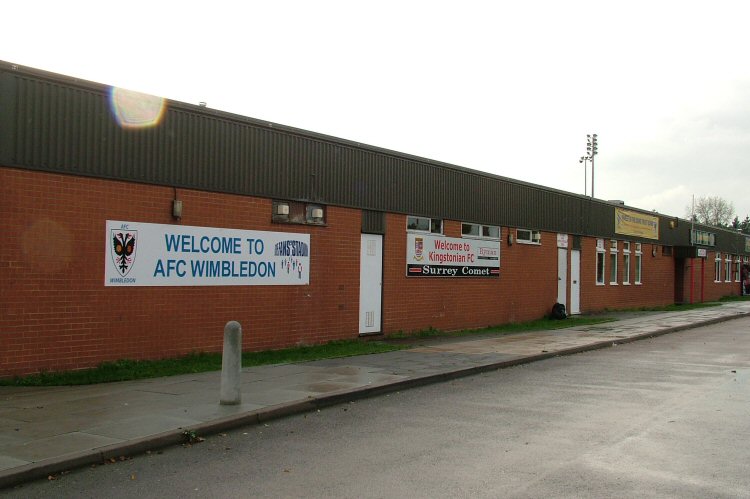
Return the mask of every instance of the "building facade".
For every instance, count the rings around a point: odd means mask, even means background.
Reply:
[[[258,350],[433,328],[448,330],[482,327],[543,317],[557,301],[574,313],[713,300],[740,292],[741,267],[750,256],[750,243],[744,235],[659,214],[267,122],[114,89],[107,86],[0,62],[0,208],[5,242],[0,247],[0,335],[0,376],[82,368],[122,358],[155,359],[202,351],[221,351],[224,323],[235,319],[244,326],[243,349]]]

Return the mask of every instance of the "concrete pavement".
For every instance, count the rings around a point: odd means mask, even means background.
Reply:
[[[242,405],[224,406],[219,404],[220,372],[214,372],[87,386],[34,388],[0,387],[0,488],[81,466],[185,442],[185,431],[203,436],[247,424],[254,424],[336,403],[553,357],[604,347],[750,315],[750,302],[734,302],[715,307],[678,312],[619,314],[616,322],[549,331],[422,341],[411,349],[387,353],[301,363],[253,367],[242,370]]]

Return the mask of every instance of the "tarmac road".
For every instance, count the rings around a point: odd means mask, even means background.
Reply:
[[[547,360],[332,407],[210,437],[195,445],[168,449],[116,463],[88,468],[3,491],[6,497],[378,497],[750,497],[749,457],[750,425],[750,318],[744,318],[601,350]]]

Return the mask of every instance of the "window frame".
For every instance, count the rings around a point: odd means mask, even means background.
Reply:
[[[731,283],[732,281],[731,268],[732,259],[731,254],[727,253],[725,257],[724,264],[725,279],[724,282],[727,283]]]
[[[710,232],[696,229],[692,229],[691,232],[691,243],[693,244],[705,246],[715,246],[715,233]]]
[[[501,238],[502,231],[500,226],[482,224],[467,222],[461,222],[461,228],[462,238],[466,238],[499,241]],[[470,226],[478,228],[478,235],[464,233],[464,226]],[[497,229],[497,236],[484,236],[484,229]]]
[[[541,231],[532,229],[516,228],[516,242],[520,244],[541,245]],[[528,232],[529,234],[529,238],[521,238],[519,235],[519,231]],[[536,234],[536,240],[534,237]]]
[[[623,272],[622,285],[630,285],[630,259],[631,255],[630,248],[630,241],[623,241]]]
[[[422,216],[412,215],[406,215],[406,228],[407,232],[419,233],[424,234],[429,234],[444,235],[444,228],[443,219],[440,219]],[[414,228],[410,228],[410,219],[423,220],[428,220],[429,230]],[[434,223],[439,221],[439,231],[434,230]]]
[[[605,286],[606,261],[605,256],[604,239],[597,239],[596,252],[596,263],[595,268],[596,272],[595,277],[595,281],[597,286]]]
[[[733,268],[734,276],[734,282],[740,282],[741,280],[741,260],[739,256],[740,255],[736,255],[735,254],[733,264],[734,262],[734,270]]]
[[[635,243],[635,280],[634,285],[642,285],[642,264],[643,258],[642,247],[642,243]]]
[[[721,281],[722,260],[721,256],[721,252],[715,252],[714,268],[714,283],[720,283]]]
[[[279,199],[272,200],[272,211],[271,222],[279,224],[319,226],[327,226],[327,204],[311,203]],[[318,219],[312,217],[312,211],[317,209],[322,210],[322,216]],[[284,209],[280,209],[283,205]]]
[[[618,285],[617,277],[618,257],[618,240],[610,240],[609,259],[610,263],[609,280],[609,285]]]

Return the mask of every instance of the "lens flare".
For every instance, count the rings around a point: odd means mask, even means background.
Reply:
[[[160,121],[164,113],[166,106],[165,99],[159,97],[120,88],[112,87],[110,91],[110,100],[111,110],[118,124],[124,128],[142,128],[156,126]]]

